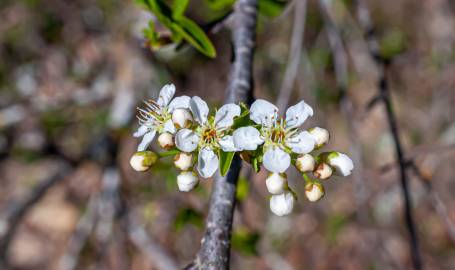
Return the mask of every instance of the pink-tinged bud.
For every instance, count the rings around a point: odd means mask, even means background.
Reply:
[[[199,181],[198,177],[195,172],[189,171],[188,171],[180,173],[177,177],[177,182],[179,190],[183,192],[187,192],[192,190],[197,185]]]
[[[183,128],[189,128],[191,125],[193,121],[193,118],[189,110],[185,109],[175,109],[172,114],[172,120],[174,124],[178,129]]]
[[[309,154],[302,154],[296,159],[295,166],[301,173],[313,171],[315,168],[316,163],[314,157]]]
[[[309,201],[314,202],[318,201],[319,200],[324,196],[325,192],[323,187],[320,183],[314,182],[310,182],[306,184],[305,189],[305,194]]]
[[[175,144],[174,145],[174,140],[173,135],[167,132],[164,132],[160,134],[158,138],[158,143],[162,149],[168,149],[166,150],[173,148]]]
[[[266,180],[266,185],[267,189],[270,193],[275,195],[280,194],[284,192],[287,186],[287,177],[285,173],[270,173]]]
[[[287,215],[291,213],[294,206],[295,199],[293,194],[289,191],[285,191],[284,193],[277,195],[272,195],[270,199],[270,208],[273,213],[278,216],[282,216]]]
[[[174,165],[179,169],[183,171],[185,171],[191,168],[192,164],[192,158],[193,158],[192,154],[183,152],[181,152],[174,156]]]
[[[330,135],[329,134],[328,130],[318,127],[314,127],[309,130],[309,132],[315,140],[316,142],[316,148],[319,148],[326,144],[329,140]]]
[[[151,151],[140,151],[142,152],[137,152],[132,156],[130,160],[130,164],[134,170],[142,172],[148,170],[151,166],[155,164],[158,159],[158,155],[155,153]]]
[[[320,163],[317,167],[313,173],[316,178],[321,179],[327,179],[332,175],[333,171],[331,167],[328,164],[324,163]]]

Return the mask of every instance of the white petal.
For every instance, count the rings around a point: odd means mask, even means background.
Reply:
[[[260,137],[260,133],[256,128],[249,126],[245,127],[243,127],[236,129],[233,133],[234,145],[238,150],[236,151],[249,150],[256,150],[258,145],[260,145],[265,141]]]
[[[164,125],[163,130],[164,132],[168,132],[172,134],[174,134],[176,131],[176,129],[172,120],[171,119],[167,121],[166,121]]]
[[[200,150],[198,157],[198,164],[197,168],[199,173],[202,177],[207,178],[211,177],[215,173],[218,168],[219,163],[217,155],[210,148],[206,147],[204,147],[204,148]]]
[[[172,112],[176,109],[188,109],[190,105],[189,106],[191,98],[188,96],[180,96],[175,98],[169,103],[168,107],[168,111],[171,112]]]
[[[161,88],[157,102],[160,107],[164,107],[168,105],[175,93],[175,86],[172,84],[169,84],[165,85]]]
[[[221,107],[216,113],[215,118],[215,123],[217,128],[223,128],[232,126],[234,122],[233,118],[237,116],[239,116],[241,111],[240,106],[230,103],[232,104],[226,104]]]
[[[175,137],[175,142],[178,149],[185,152],[189,152],[188,153],[193,151],[197,148],[199,140],[200,139],[198,135],[192,131],[188,129],[180,129],[177,133]]]
[[[302,101],[295,105],[288,108],[286,112],[286,126],[289,127],[298,127],[302,125],[308,117],[313,115],[313,109],[307,104],[302,100]]]
[[[141,125],[135,133],[133,133],[133,136],[136,137],[140,137],[142,136],[149,131],[149,129],[147,125]]]
[[[335,171],[337,175],[346,176],[350,175],[354,167],[353,161],[346,155],[342,153],[337,152],[337,155],[334,157],[329,157],[328,161],[329,165],[335,168]]]
[[[193,114],[193,116],[198,123],[202,125],[206,123],[209,111],[209,109],[206,102],[199,97],[197,96],[193,96],[190,102],[190,109]]]
[[[278,147],[270,147],[265,153],[263,157],[263,163],[265,168],[270,171],[276,173],[282,173],[286,171],[290,165],[291,159],[290,160],[290,155]]]
[[[261,99],[257,99],[251,106],[250,111],[250,119],[254,121],[255,123],[260,124],[267,126],[271,126],[276,120],[278,115],[278,109],[276,106],[269,102],[265,100]]]
[[[137,150],[139,151],[143,151],[147,149],[147,148],[153,140],[155,136],[156,132],[156,130],[151,130],[150,132],[146,133],[143,137],[142,141],[141,142],[138,146]]]
[[[314,149],[316,142],[314,138],[309,132],[305,131],[302,131],[296,135],[292,137],[287,139],[286,144],[287,146],[291,148],[294,153],[302,154],[303,153],[308,153],[312,151]]]
[[[219,143],[223,151],[228,152],[232,152],[237,151],[239,150],[235,147],[234,142],[233,136],[229,135],[227,135],[223,137],[219,140]]]
[[[286,174],[270,173],[266,180],[266,186],[269,193],[276,195],[281,194],[286,191],[285,190],[287,185],[287,178]]]
[[[270,208],[273,213],[278,216],[282,216],[287,215],[291,213],[294,205],[295,199],[293,195],[290,191],[288,191],[278,195],[272,195],[270,199]]]
[[[196,174],[192,172],[181,172],[177,177],[177,182],[179,190],[185,192],[191,191],[194,187],[198,184],[199,180]]]

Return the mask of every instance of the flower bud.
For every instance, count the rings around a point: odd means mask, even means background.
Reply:
[[[277,195],[272,195],[270,199],[270,208],[273,213],[278,216],[283,216],[289,214],[292,210],[294,205],[295,199],[293,194],[289,191],[285,191],[284,193]]]
[[[285,173],[270,173],[266,180],[266,185],[267,189],[270,193],[275,195],[280,194],[284,192],[287,185],[287,177]]]
[[[191,191],[194,187],[198,184],[199,180],[197,176],[194,172],[190,171],[180,173],[177,177],[177,182],[179,190],[185,192]]]
[[[316,163],[315,164],[315,159],[309,154],[301,154],[303,155],[299,155],[297,159],[296,158],[295,166],[299,171],[303,173],[305,172],[309,172],[314,170]]]
[[[320,183],[314,182],[310,182],[306,184],[305,189],[305,194],[308,200],[312,202],[314,202],[320,200],[325,194],[324,188],[323,187]]]
[[[189,128],[191,125],[193,121],[193,118],[189,110],[179,108],[181,109],[175,109],[172,114],[172,121],[177,128]]]
[[[185,171],[189,169],[192,165],[192,154],[183,152],[181,152],[174,156],[174,165],[179,169]]]
[[[316,147],[319,148],[321,147],[329,141],[329,132],[325,129],[318,127],[314,127],[309,130],[309,132],[315,140],[316,142]]]
[[[173,135],[167,132],[164,132],[160,134],[158,138],[158,142],[161,148],[165,149],[169,149],[173,148],[175,144],[174,145],[174,140]]]
[[[137,152],[132,156],[130,160],[130,164],[134,170],[139,171],[144,171],[148,170],[151,166],[155,164],[158,159],[158,155],[155,153],[151,151],[140,151],[142,152]]]
[[[342,153],[338,152],[333,152],[328,155],[327,160],[328,164],[334,168],[336,174],[342,176],[346,176],[350,175],[354,167],[353,161],[346,155]]]
[[[314,176],[320,179],[325,179],[329,178],[332,174],[333,170],[332,169],[328,164],[324,163],[320,163],[317,167],[315,171],[313,172]]]

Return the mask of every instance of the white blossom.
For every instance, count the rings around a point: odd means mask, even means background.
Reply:
[[[317,167],[313,173],[315,177],[319,178],[320,179],[327,179],[332,175],[333,171],[331,167],[328,164],[324,163],[319,163]]]
[[[156,163],[158,157],[154,152],[148,151],[143,151],[141,152],[137,152],[131,157],[130,162],[131,167],[135,170],[140,172],[147,171],[152,165]]]
[[[318,147],[318,148],[326,144],[329,140],[330,135],[329,134],[328,130],[319,127],[316,127],[309,129],[309,133],[312,135],[316,142],[316,147]]]
[[[226,133],[234,123],[234,117],[239,116],[241,110],[239,106],[235,104],[225,104],[217,111],[214,118],[208,119],[209,110],[206,102],[196,95],[189,101],[189,107],[193,115],[194,120],[200,125],[194,130],[184,128],[177,132],[175,140],[177,148],[188,153],[198,150],[197,169],[200,175],[205,178],[209,178],[215,173],[218,168],[219,164],[217,153],[220,148],[226,152],[232,152],[237,150],[234,145],[233,137]]]
[[[328,156],[327,160],[328,164],[334,168],[336,174],[342,176],[346,176],[350,175],[354,167],[353,161],[346,155],[342,153],[338,152],[333,152]]]
[[[250,111],[250,119],[260,125],[260,129],[256,132],[254,127],[248,127],[240,128],[233,132],[235,147],[241,150],[255,150],[259,145],[264,144],[264,152],[263,163],[266,169],[272,172],[279,173],[285,172],[290,165],[291,158],[290,153],[302,154],[311,152],[314,148],[316,143],[312,135],[307,131],[298,130],[308,117],[313,115],[313,109],[303,101],[302,101],[293,106],[289,107],[286,112],[285,118],[278,119],[278,108],[269,102],[258,98],[251,106]]]
[[[289,191],[285,191],[284,193],[277,195],[272,195],[270,199],[270,208],[273,213],[278,216],[282,216],[287,215],[291,213],[294,206],[295,200],[294,195]]]
[[[306,196],[309,201],[314,202],[319,200],[324,196],[325,192],[323,186],[319,183],[315,182],[311,182],[305,185],[305,194]]]
[[[309,154],[303,154],[298,156],[295,162],[295,167],[301,172],[309,172],[314,170],[315,166],[316,163],[314,157]]]
[[[184,171],[189,169],[192,165],[193,162],[192,161],[193,157],[192,154],[183,152],[181,152],[174,156],[174,165],[179,169]]]
[[[269,193],[276,195],[284,192],[287,186],[287,178],[286,174],[282,173],[283,174],[274,173],[272,173],[267,177],[266,182],[266,186]]]
[[[159,144],[161,148],[166,149],[171,149],[173,146],[174,148],[174,140],[173,135],[168,132],[162,132],[158,137],[158,144]]]
[[[181,173],[177,176],[177,184],[180,191],[186,192],[190,191],[198,184],[199,180],[197,176],[194,172],[190,171],[186,171]]]
[[[154,139],[156,133],[160,134],[166,132],[173,134],[176,132],[176,128],[172,120],[172,112],[177,109],[188,109],[190,98],[187,96],[183,96],[172,99],[175,93],[175,87],[173,84],[169,84],[162,87],[157,101],[152,100],[144,101],[145,107],[143,108],[138,108],[139,113],[138,117],[140,126],[137,131],[132,135],[135,137],[144,137],[136,150],[140,151],[144,151]]]

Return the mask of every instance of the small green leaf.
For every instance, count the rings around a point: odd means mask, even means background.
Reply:
[[[250,119],[249,115],[249,111],[245,104],[241,103],[240,105],[241,109],[241,114],[237,117],[235,117],[233,126],[232,127],[234,130],[238,128],[246,126],[250,126],[254,124],[252,120]]]
[[[225,176],[229,170],[230,167],[234,156],[235,154],[235,152],[225,152],[220,150],[219,153],[219,160],[220,174],[223,176]]]
[[[185,17],[181,17],[177,23],[173,24],[172,30],[180,34],[185,40],[202,53],[209,57],[214,58],[216,55],[216,51],[212,43],[203,30],[192,20]]]
[[[285,1],[275,0],[259,0],[258,3],[259,12],[263,15],[269,17],[275,17],[281,14],[284,9],[287,3]]]
[[[184,13],[186,10],[189,3],[189,0],[174,0],[173,4],[172,13],[174,19],[179,20],[184,14]]]
[[[254,171],[258,173],[260,170],[261,162],[260,164],[259,158],[255,157],[253,157],[251,159],[251,163],[254,170],[256,170]]]

